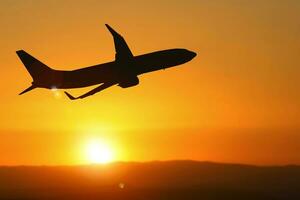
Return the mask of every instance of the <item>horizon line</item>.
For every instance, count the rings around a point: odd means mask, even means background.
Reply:
[[[203,164],[227,165],[243,166],[254,167],[300,167],[300,164],[291,163],[287,164],[253,164],[245,163],[223,162],[204,160],[180,159],[176,160],[177,159],[173,159],[171,160],[160,160],[140,161],[124,161],[118,160],[107,163],[92,163],[72,164],[25,164],[5,165],[0,165],[0,168],[5,167],[91,167],[96,166],[103,167],[118,164],[147,164],[160,163],[185,162]]]

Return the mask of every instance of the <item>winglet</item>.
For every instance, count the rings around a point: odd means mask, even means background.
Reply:
[[[107,24],[105,24],[105,25],[112,35],[119,35],[114,29]]]
[[[79,99],[72,96],[72,95],[65,91],[64,92],[68,97],[70,100],[74,100]]]
[[[116,56],[115,54],[115,59],[118,60],[123,60],[127,61],[127,60],[132,58],[133,56],[133,55],[126,42],[124,38],[117,32],[111,27],[107,24],[105,24],[105,25],[113,37],[115,48]]]

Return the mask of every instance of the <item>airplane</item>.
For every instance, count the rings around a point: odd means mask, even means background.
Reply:
[[[23,50],[16,51],[18,56],[30,74],[33,80],[32,85],[20,93],[19,96],[36,88],[57,89],[65,89],[80,88],[100,84],[100,85],[88,92],[77,97],[75,97],[65,91],[65,93],[70,100],[81,99],[85,98],[101,91],[114,85],[116,85],[122,88],[128,88],[139,84],[139,80],[138,76],[142,74],[183,64],[193,59],[197,54],[194,52],[184,49],[169,49],[136,56],[132,53],[123,37],[107,24],[105,24],[107,28],[113,37],[115,49],[115,59],[114,61],[74,70],[69,71],[57,70],[52,69],[35,58]]]

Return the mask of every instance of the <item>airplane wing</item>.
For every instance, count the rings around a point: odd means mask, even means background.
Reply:
[[[70,100],[82,99],[89,96],[99,92],[105,89],[114,85],[115,84],[117,83],[105,83],[101,84],[101,85],[86,93],[82,95],[77,97],[73,97],[72,95],[65,91],[64,93],[67,95]]]
[[[123,61],[121,60],[129,61],[127,60],[133,57],[133,55],[126,42],[122,36],[113,29],[107,24],[105,24],[108,29],[112,35],[114,40],[115,50],[116,51],[115,58],[116,61]]]

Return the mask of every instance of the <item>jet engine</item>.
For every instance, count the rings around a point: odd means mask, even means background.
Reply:
[[[139,80],[138,77],[130,77],[129,79],[123,80],[117,85],[121,87],[123,88],[126,88],[134,86],[139,84]]]

